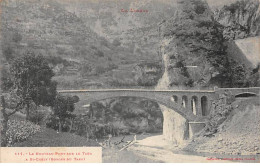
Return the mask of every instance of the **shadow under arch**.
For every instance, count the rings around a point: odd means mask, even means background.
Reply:
[[[202,96],[200,100],[201,100],[201,108],[202,116],[207,116],[209,114],[208,105],[208,100],[207,96]]]
[[[236,93],[235,98],[246,97],[253,97],[258,95],[256,93],[248,92],[244,92],[242,93],[237,94]]]

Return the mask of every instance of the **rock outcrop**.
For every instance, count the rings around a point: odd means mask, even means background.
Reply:
[[[224,40],[221,29],[222,26],[216,21],[214,20],[213,15],[208,5],[205,1],[197,0],[178,0],[177,9],[173,17],[168,20],[161,23],[160,26],[160,35],[163,41],[168,41],[166,42],[162,42],[160,53],[168,55],[169,62],[166,70],[168,70],[170,78],[169,77],[170,82],[169,86],[174,88],[181,87],[199,87],[208,86],[208,82],[214,77],[221,73],[224,67],[226,55],[224,53],[225,46],[223,45]]]
[[[260,150],[260,132],[259,127],[260,129],[259,107],[259,97],[254,97],[246,100],[241,99],[236,101],[231,104],[233,108],[231,110],[223,109],[218,113],[222,115],[226,114],[225,119],[220,119],[218,114],[215,118],[214,117],[217,128],[213,127],[217,132],[209,137],[206,137],[202,132],[202,136],[194,137],[194,140],[187,145],[183,150],[207,153],[213,153],[235,155],[254,155],[259,154]]]
[[[174,111],[175,110],[170,109],[163,105],[159,105],[163,113],[163,138],[166,140],[176,144],[182,144],[184,140],[188,138],[188,121],[183,117]],[[168,69],[169,63],[169,57],[167,53],[165,50],[169,44],[169,43],[172,39],[166,40],[168,39],[165,39],[161,41],[162,46],[161,47],[161,51],[162,57],[164,64],[164,73],[158,83],[155,89],[161,90],[170,88],[170,78],[174,78],[170,74]]]
[[[220,9],[216,9],[214,13],[214,17],[220,24],[224,26],[224,29],[223,34],[226,39],[231,40],[238,39],[242,39],[248,37],[255,36],[259,35],[260,31],[260,8],[259,4],[260,4],[259,0],[241,0],[226,6]]]
[[[234,86],[235,81],[238,85],[245,74],[243,66],[239,63],[232,60],[226,52],[227,45],[225,37],[226,29],[225,25],[222,24],[220,14],[219,19],[213,18],[216,17],[209,7],[206,1],[198,0],[177,0],[177,9],[173,17],[168,20],[162,21],[159,25],[159,31],[161,39],[160,53],[164,62],[164,73],[157,85],[156,89],[166,89],[209,88],[217,85],[218,86]],[[187,129],[188,129],[188,125],[187,120],[172,110],[160,105],[160,107],[163,112],[164,119],[163,132],[164,138],[178,144],[189,137]],[[233,19],[238,22],[250,24],[251,29],[250,34],[256,33],[258,28],[254,25],[256,20],[254,14],[257,10],[249,11],[260,4],[249,1],[245,8],[246,12],[244,20],[239,17]],[[234,12],[239,14],[240,7],[235,7],[237,11]],[[219,117],[215,118],[220,121]],[[239,4],[243,2],[238,2]]]
[[[248,85],[251,69],[240,61],[236,61],[237,58],[229,55],[228,50],[230,40],[258,35],[259,17],[259,1],[250,0],[236,2],[228,6],[225,6],[217,12],[213,13],[206,1],[198,0],[177,0],[177,9],[175,13],[170,19],[162,21],[159,25],[159,31],[161,39],[160,53],[169,62],[165,63],[165,69],[168,73],[168,87],[176,89],[193,88],[213,88],[214,86],[225,87],[242,87]]]

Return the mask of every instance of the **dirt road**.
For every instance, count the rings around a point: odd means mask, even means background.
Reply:
[[[103,152],[103,162],[113,162],[126,163],[124,162],[133,163],[139,162],[142,163],[152,162],[167,163],[183,163],[183,162],[187,163],[196,162],[194,163],[203,162],[230,162],[232,161],[224,160],[216,160],[216,158],[212,158],[193,155],[182,154],[178,154],[174,153],[172,149],[178,150],[178,147],[171,144],[163,139],[162,135],[137,135],[137,143],[126,150],[124,150],[120,152],[118,150],[112,149],[104,149]],[[133,135],[132,136],[128,136],[124,139],[128,141],[133,139]],[[116,137],[111,141],[117,141],[123,138],[121,137]]]

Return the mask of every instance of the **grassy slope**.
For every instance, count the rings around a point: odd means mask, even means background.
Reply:
[[[91,140],[88,141],[86,138],[82,137],[69,133],[58,133],[54,130],[46,128],[43,128],[42,131],[32,136],[25,141],[14,145],[12,146],[17,147],[72,147],[91,146],[98,146],[98,145],[95,141]]]
[[[25,141],[17,144],[13,145],[13,147],[77,147],[88,146],[86,147],[93,146],[99,146],[95,141],[91,140],[87,141],[87,139],[73,134],[67,133],[58,133],[52,129],[44,128],[42,131],[32,136]],[[139,156],[133,152],[126,150],[120,152],[116,150],[110,149],[104,149],[102,153],[103,153],[103,162],[110,163],[144,163],[159,162]]]

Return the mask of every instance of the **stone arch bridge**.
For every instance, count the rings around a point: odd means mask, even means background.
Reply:
[[[255,87],[251,88],[217,88],[213,90],[163,90],[141,89],[108,89],[86,90],[59,90],[58,93],[64,94],[77,95],[80,99],[80,104],[84,105],[89,104],[93,102],[111,98],[122,97],[136,97],[148,99],[156,102],[174,110],[185,118],[190,121],[202,121],[210,114],[209,109],[210,111],[211,102],[216,99],[222,97],[220,96],[226,93],[229,93],[235,96],[245,94],[259,95],[260,87]]]
[[[141,89],[108,89],[86,90],[60,90],[57,92],[64,94],[77,95],[80,99],[79,105],[85,105],[90,104],[94,102],[106,99],[120,97],[136,97],[148,99],[154,101],[167,107],[173,110],[179,114],[186,119],[189,123],[198,124],[204,123],[210,113],[210,109],[212,101],[220,98],[228,93],[234,96],[238,96],[244,94],[257,95],[259,97],[260,87],[256,87],[254,88],[216,88],[213,90],[163,90]],[[200,130],[197,127],[196,131]]]

